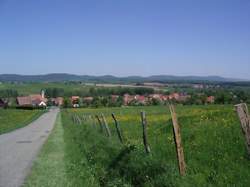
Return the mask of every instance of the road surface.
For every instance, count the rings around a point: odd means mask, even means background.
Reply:
[[[44,114],[39,118],[27,126],[25,127],[6,134],[0,135],[0,187],[17,187],[22,186],[25,178],[29,172],[31,168],[33,160],[35,159],[39,151],[49,135],[54,126],[59,109],[55,108]]]

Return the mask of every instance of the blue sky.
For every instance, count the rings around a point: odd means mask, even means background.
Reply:
[[[159,74],[178,75],[216,75],[250,79],[250,0],[144,0],[23,0],[0,0],[0,73],[37,74],[42,74],[56,72],[62,72],[79,74],[98,75],[112,74],[117,76],[140,75],[146,76]]]

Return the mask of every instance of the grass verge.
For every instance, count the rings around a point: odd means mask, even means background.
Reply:
[[[64,137],[63,139],[64,132],[63,128],[61,124],[61,116],[59,112],[56,122],[55,126],[53,130],[46,143],[42,149],[38,157],[35,161],[30,174],[27,178],[24,185],[26,187],[45,187],[64,186],[68,186],[67,183],[66,178],[64,158]]]
[[[46,110],[33,110],[7,109],[0,109],[0,134],[7,133],[16,129],[21,128],[29,124],[40,117],[40,116],[46,112]]]
[[[142,187],[159,186],[163,187],[176,186],[249,186],[250,182],[250,165],[238,119],[232,106],[221,106],[191,106],[185,107],[181,106],[177,107],[178,118],[180,123],[187,170],[186,176],[182,177],[179,176],[170,114],[166,107],[141,107],[119,108],[85,109],[78,109],[62,110],[62,122],[57,120],[57,124],[34,167],[31,175],[27,181],[26,186],[70,186],[74,187],[83,186],[93,187],[98,186],[108,187],[121,186],[126,187],[131,186]],[[140,119],[139,115],[141,110],[147,111],[148,131],[148,138],[152,153],[147,155],[144,150],[142,142],[142,135]],[[107,137],[105,132],[100,129],[97,123],[93,123],[87,116],[90,115],[94,116],[102,113],[105,115],[111,131],[112,137]],[[124,140],[124,145],[120,144],[117,137],[114,124],[110,115],[114,111],[120,124]],[[74,124],[72,120],[72,114],[77,114],[82,120],[83,124]]]

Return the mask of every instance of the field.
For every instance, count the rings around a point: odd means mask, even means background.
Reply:
[[[39,117],[43,112],[44,111],[38,110],[26,110],[8,109],[0,109],[0,134],[8,132],[18,128],[25,127],[23,126],[27,125],[35,119]]]
[[[90,88],[121,88],[119,87],[128,88],[136,88],[141,87],[143,86],[139,86],[124,84],[91,84],[85,83],[87,84],[73,83],[67,83],[59,82],[55,83],[51,82],[49,83],[21,83],[17,84],[5,83],[0,84],[0,91],[3,90],[10,89],[15,90],[21,95],[27,95],[31,94],[40,93],[42,89],[47,89],[52,88],[63,89],[65,93],[69,94],[73,92],[80,93],[84,93],[88,92]],[[153,88],[157,90],[162,90],[156,87],[147,87],[147,86],[144,88]]]
[[[68,92],[74,90],[84,91],[86,90],[85,86],[81,85],[76,86],[75,84],[56,83],[23,83],[17,84],[4,83],[0,84],[0,90],[10,89],[17,90],[20,95],[23,95],[36,94],[41,92],[41,89],[50,88],[59,88],[63,89]]]
[[[180,178],[176,158],[176,154],[172,131],[172,124],[169,111],[167,107],[156,107],[110,108],[96,109],[64,110],[62,114],[62,120],[64,131],[65,153],[65,164],[68,182],[70,181],[70,186],[202,186],[206,185],[221,186],[250,186],[250,162],[245,149],[244,140],[237,117],[234,110],[233,106],[201,106],[185,107],[181,106],[177,107],[177,112],[181,128],[187,171],[186,176]],[[72,114],[78,114],[79,116],[101,114],[105,114],[113,137],[108,138],[104,132],[100,132],[98,124],[94,125],[92,120],[85,120],[81,125],[73,124],[72,119]],[[140,111],[144,110],[147,114],[149,143],[151,148],[151,154],[147,155],[145,153],[142,141],[142,131],[140,119]],[[120,124],[125,142],[122,146],[117,137],[114,124],[110,115],[114,111]]]

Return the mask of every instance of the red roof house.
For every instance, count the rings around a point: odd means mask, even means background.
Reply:
[[[137,95],[134,97],[136,101],[142,104],[146,104],[146,97],[141,95]]]
[[[123,104],[126,105],[130,104],[134,99],[134,96],[127,94],[126,93],[123,97]]]
[[[21,97],[17,97],[17,104],[20,106],[32,106],[32,104],[31,97],[29,96],[25,96]]]
[[[111,95],[111,98],[112,102],[116,102],[119,97],[119,95]]]
[[[78,96],[72,96],[71,99],[72,106],[75,108],[78,108],[80,105],[80,97]]]
[[[214,96],[210,96],[208,97],[207,97],[206,101],[207,103],[211,103],[211,104],[215,102],[215,97]]]
[[[24,107],[39,106],[46,106],[47,100],[47,99],[42,97],[41,95],[37,94],[38,95],[34,95],[19,97],[17,97],[17,104],[20,106]]]

